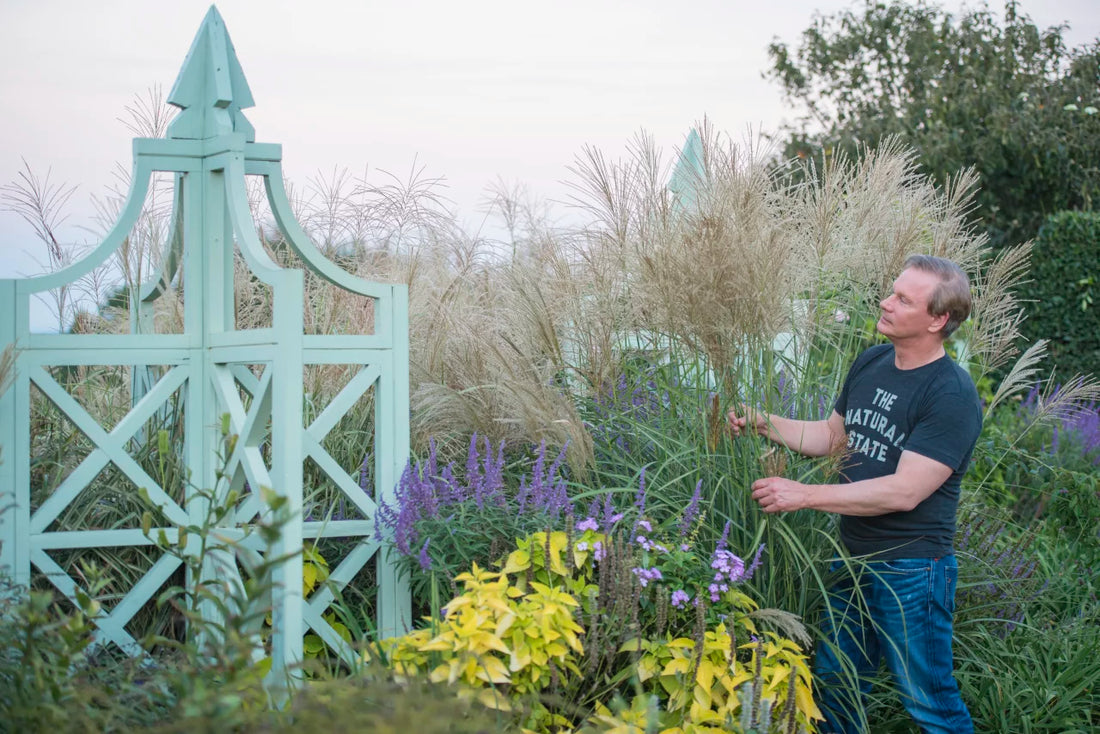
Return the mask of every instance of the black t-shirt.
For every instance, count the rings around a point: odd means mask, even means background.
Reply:
[[[855,555],[875,554],[876,559],[941,557],[952,553],[960,485],[982,426],[981,406],[976,389],[968,373],[946,356],[911,371],[896,368],[893,344],[884,344],[868,349],[854,361],[834,408],[843,417],[848,439],[848,452],[841,466],[842,481],[851,482],[893,474],[904,449],[952,467],[953,471],[947,481],[911,511],[893,512],[876,516],[840,516],[841,541]]]

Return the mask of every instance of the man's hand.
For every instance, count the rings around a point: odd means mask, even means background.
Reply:
[[[751,432],[762,433],[766,432],[768,421],[767,414],[750,407],[742,403],[739,411],[731,411],[728,415],[728,423],[733,436],[740,436]]]
[[[766,513],[789,512],[809,507],[810,486],[780,477],[774,476],[760,479],[752,483],[752,497]]]

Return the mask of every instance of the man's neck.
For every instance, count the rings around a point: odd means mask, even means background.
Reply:
[[[935,341],[923,340],[916,342],[905,340],[892,340],[895,352],[895,366],[901,370],[912,370],[934,362],[946,354],[943,342],[937,337]]]

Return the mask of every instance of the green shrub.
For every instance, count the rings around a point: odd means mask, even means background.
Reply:
[[[1042,338],[1050,340],[1050,354],[1059,372],[1066,378],[1077,373],[1095,373],[1100,371],[1100,270],[1096,267],[1100,257],[1100,213],[1083,211],[1062,211],[1048,217],[1039,232],[1032,255],[1031,283],[1027,287],[1026,296],[1034,301],[1028,307],[1028,317],[1021,327],[1022,335],[1030,341]]]

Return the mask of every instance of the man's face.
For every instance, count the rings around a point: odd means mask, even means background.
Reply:
[[[880,302],[881,315],[877,325],[878,331],[892,340],[917,338],[940,331],[944,316],[931,316],[928,311],[928,306],[935,288],[940,281],[935,274],[909,267],[894,281],[892,293]]]

